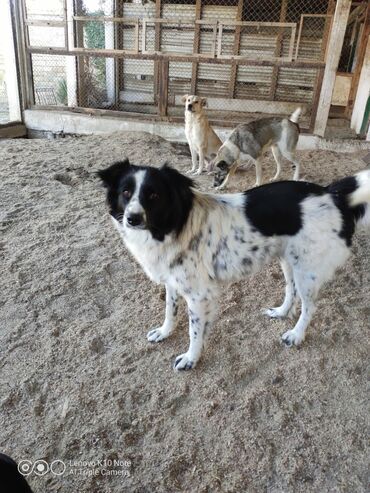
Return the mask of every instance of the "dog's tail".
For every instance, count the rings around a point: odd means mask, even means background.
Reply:
[[[290,121],[294,123],[298,123],[298,121],[302,111],[302,108],[300,107],[298,107],[291,115],[289,118]]]
[[[370,170],[364,170],[351,177],[348,177],[333,183],[328,188],[329,192],[333,195],[334,199],[343,205],[343,200],[347,210],[351,211],[355,223],[370,229]],[[342,213],[345,213],[345,209],[342,209]]]

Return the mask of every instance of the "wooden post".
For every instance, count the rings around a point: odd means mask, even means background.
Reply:
[[[154,65],[154,100],[157,104],[159,100],[159,94],[158,94],[160,83],[159,79],[160,73],[159,66],[159,62],[155,60]],[[161,43],[161,25],[158,21],[155,24],[155,46],[154,48],[155,52],[159,52]],[[161,18],[161,0],[156,0],[155,18],[157,19]]]
[[[326,128],[332,97],[335,81],[336,73],[339,61],[351,5],[351,0],[338,0],[334,16],[332,28],[330,35],[328,48],[326,65],[324,75],[322,88],[319,101],[315,124],[314,133],[323,137]]]
[[[199,23],[195,23],[194,30],[193,54],[198,54],[200,45],[200,38],[201,26]],[[192,66],[191,84],[190,93],[195,95],[196,91],[198,69],[198,63],[193,61]],[[195,13],[195,20],[200,20],[201,16],[202,0],[196,0]]]
[[[359,44],[359,48],[357,53],[356,66],[353,74],[350,92],[348,102],[346,109],[346,115],[350,116],[352,112],[354,103],[356,96],[361,72],[365,57],[366,49],[368,41],[370,34],[370,5],[368,3],[364,18],[364,26]]]
[[[168,96],[168,89],[169,67],[169,59],[162,59],[158,62],[159,66],[158,74],[159,72],[159,89],[158,108],[158,112],[161,117],[167,116]]]
[[[234,98],[235,92],[235,88],[237,76],[237,69],[238,67],[236,61],[233,61],[231,65],[230,72],[230,77],[228,93],[230,98]],[[238,55],[239,54],[241,34],[241,26],[235,26],[235,34],[233,50],[233,55]],[[241,21],[243,16],[243,10],[244,0],[238,0],[238,7],[236,17],[236,21]]]
[[[77,77],[78,99],[78,106],[83,107],[88,107],[88,103],[86,82],[86,76],[85,72],[86,68],[86,63],[85,56],[77,56]],[[78,21],[74,21],[74,47],[84,47],[83,23]],[[83,15],[83,5],[82,0],[75,0],[75,15],[79,16]]]
[[[274,66],[272,73],[270,92],[269,99],[274,101],[278,82],[279,69],[278,66]],[[280,57],[282,48],[283,40],[283,32],[280,32],[277,37],[277,41],[275,51],[275,57]],[[286,18],[287,10],[288,0],[282,0],[280,15],[279,22],[285,22]]]
[[[329,36],[332,23],[332,17],[326,17],[322,41],[321,50],[321,60],[325,60],[327,51],[328,38]],[[327,10],[327,14],[328,16],[332,16],[334,13],[335,9],[335,5],[334,0],[329,0]]]
[[[323,80],[324,74],[324,67],[322,67],[318,69],[316,78],[315,80],[313,100],[310,117],[309,131],[312,133],[314,132],[315,123],[318,109],[318,107]]]
[[[20,91],[20,97],[21,109],[22,111],[34,105],[34,96],[32,76],[32,70],[30,75],[29,70],[30,56],[26,49],[25,34],[25,23],[23,17],[22,1],[11,0],[11,14],[16,41],[15,45],[16,47],[16,56],[18,60]],[[28,76],[31,75],[31,80]]]

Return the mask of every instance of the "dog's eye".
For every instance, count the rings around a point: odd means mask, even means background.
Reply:
[[[131,192],[128,190],[124,190],[122,193],[125,198],[128,199],[131,197]]]
[[[149,195],[149,200],[152,200],[153,201],[158,199],[159,198],[159,194],[155,192],[151,192]]]

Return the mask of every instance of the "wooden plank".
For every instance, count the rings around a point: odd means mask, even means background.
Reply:
[[[57,27],[64,28],[66,23],[64,22],[66,21],[61,21],[41,20],[26,20],[25,23],[27,26],[31,26],[50,27]]]
[[[275,99],[276,92],[278,81],[279,69],[275,66],[272,73],[270,92],[270,99],[273,100]],[[276,57],[280,57],[282,49],[283,43],[283,34],[281,31],[278,35],[276,44],[275,55]],[[284,22],[286,18],[288,0],[282,0],[281,8],[280,13],[280,19],[279,17],[280,22]]]
[[[168,99],[168,92],[169,70],[169,60],[161,60],[159,67],[159,76],[160,74],[159,83],[159,91],[158,112],[161,117],[162,117],[167,115]]]
[[[87,106],[87,91],[85,79],[85,72],[86,62],[85,57],[78,57],[77,60],[77,102],[79,106]],[[82,29],[80,23],[75,21],[74,24],[74,43],[75,49],[83,49],[84,43],[84,34]],[[79,14],[79,13],[83,12],[83,0],[75,0],[75,13]],[[75,50],[69,50],[73,52]]]
[[[68,49],[69,47],[69,36],[68,32],[67,13],[67,0],[63,0],[63,7],[64,25],[64,32],[65,44],[65,48]]]
[[[229,83],[228,92],[230,98],[234,98],[235,94],[235,90],[237,75],[237,64],[234,59],[232,63],[230,70],[230,79]],[[237,55],[239,54],[241,35],[241,30],[242,28],[240,24],[235,27],[235,32],[233,50],[233,55]],[[240,22],[242,20],[244,0],[238,0],[238,6],[236,16],[236,21]],[[220,56],[222,49],[222,38],[220,41]],[[220,35],[222,36],[222,27]]]
[[[368,39],[370,35],[370,3],[368,3],[364,19],[364,26],[359,44],[359,48],[357,53],[356,64],[352,80],[351,88],[349,96],[348,103],[346,110],[346,115],[350,116],[352,112],[354,103],[356,96],[361,72],[365,57],[366,50]]]
[[[129,25],[132,24],[136,24],[139,22],[139,18],[128,17],[124,17],[102,16],[73,16],[73,20],[83,22],[92,22],[96,21],[101,22],[113,22],[125,24]]]
[[[18,124],[6,125],[0,125],[0,139],[7,139],[12,138],[25,137],[27,134],[27,130],[25,126],[23,124],[17,123]]]
[[[26,24],[27,16],[26,9],[25,0],[21,0],[20,7],[18,11],[20,18],[20,25],[23,32],[23,37],[22,37],[24,52],[25,71],[26,79],[26,94],[25,107],[29,107],[30,105],[35,104],[34,82],[33,79],[32,56],[29,51],[30,42],[29,41],[29,34],[28,27]]]
[[[154,66],[154,99],[157,104],[158,99],[159,79],[158,81],[159,75],[159,65],[157,61],[155,61]],[[156,52],[160,51],[161,31],[160,24],[156,22],[155,27],[155,50]],[[161,18],[161,0],[156,0],[155,10],[155,14],[156,18]]]
[[[235,99],[231,100],[226,97],[222,98],[210,96],[207,99],[207,111],[229,111],[237,113],[262,112],[260,113],[275,114],[285,114],[290,115],[297,107],[297,102],[273,101],[246,99]],[[181,104],[181,95],[176,95],[175,100],[176,105]],[[308,108],[308,104],[301,104],[304,115]]]
[[[329,0],[327,10],[327,17],[325,23],[321,49],[321,60],[326,60],[326,57],[328,45],[328,40],[332,25],[333,17],[335,10],[335,4],[334,0]]]
[[[324,67],[323,67],[319,69],[316,77],[314,90],[314,94],[311,111],[310,119],[310,123],[309,127],[312,134],[314,132],[314,128],[317,115],[318,107],[323,80],[324,74]]]
[[[200,39],[201,27],[200,23],[195,23],[194,31],[193,54],[198,54],[200,45]],[[191,81],[190,94],[196,94],[196,89],[198,70],[198,62],[193,61],[192,66],[192,70]],[[195,20],[197,21],[201,19],[202,0],[196,0],[195,11]]]
[[[320,96],[314,129],[314,133],[321,136],[324,136],[325,131],[329,114],[336,73],[337,70],[345,33],[351,5],[351,0],[338,0],[336,6],[329,42],[327,60],[323,80],[322,88]]]
[[[62,48],[32,47],[27,51],[34,54],[76,55],[79,56],[84,55],[102,57],[113,57],[140,60],[150,60],[157,61],[162,59],[170,61],[183,62],[194,62],[192,61],[223,65],[229,65],[232,61],[228,59],[213,58],[200,55],[190,55],[162,54],[158,53],[138,54],[128,53],[123,50],[86,49],[82,48],[67,50]],[[234,60],[239,65],[263,66],[267,67],[271,66],[288,67],[294,69],[303,68],[317,68],[325,66],[325,62],[315,61],[295,61],[291,62],[284,59],[270,59],[272,60],[250,59],[242,57]]]

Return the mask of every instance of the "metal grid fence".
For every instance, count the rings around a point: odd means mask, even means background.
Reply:
[[[33,0],[21,0],[24,4],[24,21],[35,105],[62,106],[118,111],[167,118],[180,118],[182,114],[181,96],[186,93],[194,93],[208,97],[208,110],[212,119],[232,123],[257,112],[289,113],[296,104],[303,105],[307,122],[313,116],[324,65],[326,45],[329,35],[334,4],[333,0],[177,0],[169,2],[164,0],[115,0],[50,0],[47,4]]]

